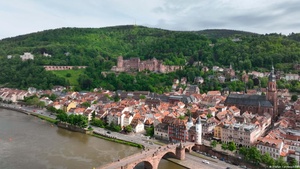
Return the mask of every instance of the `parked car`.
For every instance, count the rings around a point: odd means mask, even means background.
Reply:
[[[107,131],[107,134],[111,134],[111,132],[109,131]]]
[[[205,160],[201,161],[206,164],[209,164],[209,161]]]
[[[217,159],[217,157],[215,156],[211,156],[212,158]]]

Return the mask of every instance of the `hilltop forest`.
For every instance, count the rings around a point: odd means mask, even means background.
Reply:
[[[205,79],[209,74],[204,74],[201,70],[202,64],[211,68],[214,65],[227,67],[231,64],[235,70],[245,71],[256,70],[268,71],[273,63],[276,70],[297,73],[292,67],[294,63],[300,63],[300,34],[291,34],[287,36],[279,34],[270,34],[262,35],[248,32],[229,30],[180,31],[172,31],[140,26],[122,26],[99,28],[65,28],[49,30],[0,40],[0,82],[1,86],[5,86],[19,88],[35,87],[41,89],[48,89],[55,85],[60,85],[67,86],[71,84],[65,78],[57,76],[50,71],[45,71],[42,66],[45,65],[67,65],[76,66],[83,65],[89,67],[78,77],[78,85],[74,89],[81,90],[89,90],[96,87],[102,87],[113,90],[119,89],[128,90],[148,90],[158,92],[168,91],[174,78],[188,77],[188,81],[192,82],[195,76],[204,76]],[[113,65],[116,65],[116,58],[121,55],[125,58],[138,57],[142,60],[154,58],[163,60],[166,65],[180,65],[185,66],[183,70],[167,74],[159,74],[148,72],[141,72],[133,75],[122,73],[118,75],[111,73],[104,77],[102,73],[110,70]],[[202,87],[206,90],[223,88],[225,86],[214,82],[208,82]],[[35,55],[35,60],[21,61],[19,56],[25,52],[29,52]],[[237,84],[235,87],[239,90],[243,90],[243,84]],[[201,61],[201,66],[193,66],[193,62]],[[53,57],[44,57],[43,53],[51,54]],[[9,55],[13,55],[11,59],[6,58]]]

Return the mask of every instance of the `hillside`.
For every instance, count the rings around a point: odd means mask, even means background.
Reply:
[[[292,72],[292,65],[297,62],[300,63],[300,49],[299,34],[292,34],[288,36],[276,34],[261,35],[242,31],[226,30],[180,31],[174,31],[138,26],[126,25],[128,26],[122,26],[99,28],[63,28],[38,32],[0,40],[0,57],[1,61],[0,66],[0,84],[8,84],[8,86],[24,88],[30,86],[34,86],[38,88],[48,88],[54,85],[66,85],[70,83],[61,76],[57,76],[51,72],[47,72],[40,68],[43,65],[83,65],[88,66],[83,75],[79,76],[78,81],[82,89],[96,87],[100,85],[109,86],[108,82],[103,82],[102,71],[106,71],[116,64],[116,58],[121,55],[125,58],[134,57],[139,57],[143,60],[152,58],[154,57],[169,65],[187,65],[187,69],[195,61],[200,61],[205,65],[210,67],[216,65],[228,67],[231,64],[235,70],[256,70],[264,68],[269,69],[273,63],[276,69],[288,72]],[[138,87],[126,86],[117,79],[109,82],[114,83],[113,89],[156,90],[151,86]],[[35,55],[35,59],[32,61],[21,62],[18,56],[26,52],[30,52]],[[166,83],[162,81],[170,78],[168,77],[158,77],[154,76],[151,82],[146,83],[152,83],[158,78],[161,80],[156,83],[161,85],[162,91]],[[47,78],[46,82],[41,82],[38,78],[42,74],[43,79]],[[47,53],[52,55],[52,57],[44,57],[42,53]],[[12,59],[7,59],[7,55],[16,56]],[[199,72],[190,72],[198,76]],[[124,76],[124,81],[128,80],[128,77]],[[180,77],[187,73],[181,72]],[[145,79],[149,76],[140,75]],[[174,74],[170,77],[180,76]]]
[[[241,35],[250,36],[255,35],[259,35],[256,33],[254,33],[242,31],[233,30],[221,29],[207,29],[205,30],[197,31],[197,33],[201,34],[199,35],[203,35],[206,36],[210,38],[217,38],[215,39],[222,38],[228,38]]]

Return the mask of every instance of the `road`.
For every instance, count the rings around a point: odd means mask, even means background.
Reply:
[[[226,163],[217,159],[210,158],[213,160],[217,162],[209,161],[209,164],[206,164],[202,162],[204,159],[195,156],[188,153],[186,153],[186,160],[185,160],[179,163],[183,165],[184,165],[190,168],[208,169],[227,169],[225,168],[230,167],[232,169],[240,169],[238,168],[240,167],[229,164]],[[205,158],[209,158],[211,157],[207,157]]]

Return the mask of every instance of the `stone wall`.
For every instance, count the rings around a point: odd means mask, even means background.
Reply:
[[[67,123],[62,122],[58,122],[57,125],[59,127],[70,130],[70,131],[79,132],[87,134],[92,134],[93,131],[88,130],[84,129],[81,128],[73,125],[71,125]]]

